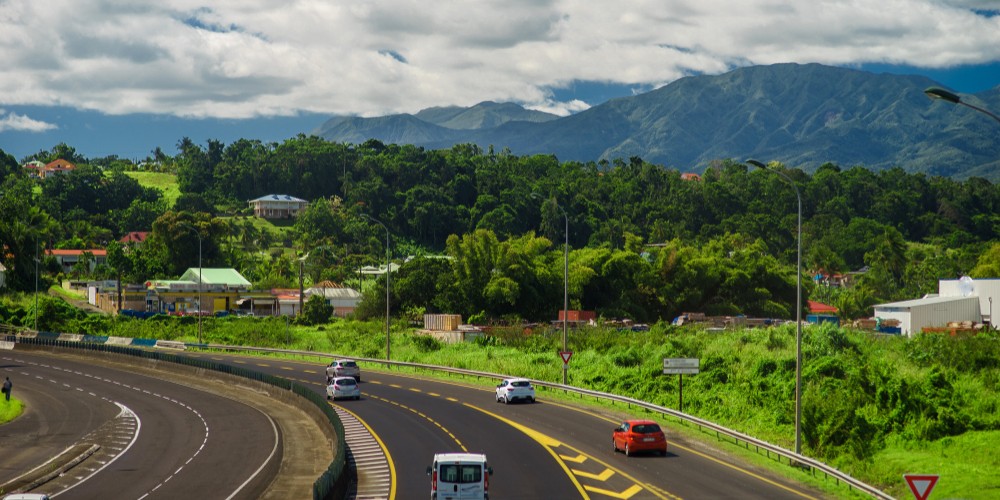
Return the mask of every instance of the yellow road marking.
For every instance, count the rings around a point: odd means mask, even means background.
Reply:
[[[613,470],[606,468],[603,472],[599,474],[594,474],[583,471],[580,471],[575,469],[571,469],[576,475],[604,482],[615,474]]]
[[[564,460],[571,462],[577,463],[581,463],[586,462],[587,458],[584,454],[579,454],[574,457],[569,456],[560,454],[559,456]]]
[[[390,489],[389,500],[394,500],[396,496],[397,481],[396,480],[396,472],[393,460],[387,448],[382,440],[368,424],[356,414],[345,408],[341,407],[341,409],[355,417],[369,432],[377,442],[387,460],[390,474]]]
[[[590,486],[584,486],[588,491],[615,498],[626,499],[630,498],[643,489],[637,484],[631,485],[631,487],[620,493]]]

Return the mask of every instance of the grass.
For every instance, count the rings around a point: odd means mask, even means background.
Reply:
[[[172,207],[181,193],[178,186],[175,174],[156,172],[126,171],[125,174],[134,179],[142,186],[154,188],[161,191],[164,200],[168,206]]]
[[[0,398],[0,425],[4,424],[13,420],[22,414],[24,407],[22,402],[16,398],[12,397],[9,402],[4,399],[6,398]]]

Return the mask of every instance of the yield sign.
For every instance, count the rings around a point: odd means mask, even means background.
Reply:
[[[917,500],[927,500],[939,477],[938,475],[905,475],[903,476],[907,483],[909,488]]]
[[[568,364],[571,357],[573,353],[572,351],[560,351],[559,353],[564,363],[564,364]]]

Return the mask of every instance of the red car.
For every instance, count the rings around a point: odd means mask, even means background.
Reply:
[[[645,451],[653,451],[665,456],[667,452],[667,443],[664,432],[656,422],[649,420],[627,420],[613,430],[613,448],[615,452],[623,450],[627,457],[636,452]]]

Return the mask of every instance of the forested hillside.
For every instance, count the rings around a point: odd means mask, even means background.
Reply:
[[[0,204],[7,216],[0,224],[0,238],[11,251],[5,259],[13,289],[30,289],[35,238],[45,248],[108,248],[109,265],[98,269],[94,277],[120,277],[133,282],[172,277],[197,264],[199,236],[205,265],[235,267],[260,288],[297,285],[297,257],[322,246],[324,257],[310,260],[306,279],[354,280],[358,266],[385,263],[385,232],[359,215],[367,214],[385,225],[391,236],[390,256],[403,266],[390,292],[397,314],[442,311],[486,318],[552,319],[558,306],[551,298],[561,296],[564,230],[568,225],[570,306],[645,321],[669,319],[684,311],[791,318],[795,306],[796,193],[782,176],[733,161],[716,162],[700,179],[684,180],[680,172],[633,158],[626,162],[562,162],[550,155],[519,156],[466,145],[435,151],[370,141],[355,146],[301,135],[276,145],[243,139],[227,146],[212,140],[204,147],[182,139],[177,157],[163,155],[140,168],[175,173],[181,195],[172,207],[122,172],[140,167],[111,157],[86,161],[69,174],[42,182],[28,178],[7,154]],[[803,194],[803,265],[808,297],[832,303],[847,317],[868,316],[871,304],[936,292],[937,279],[969,275],[995,278],[1000,195],[996,186],[981,180],[956,181],[893,169],[878,172],[827,164],[812,174],[772,163],[790,177]],[[287,194],[312,201],[306,211],[280,232],[253,223],[247,200],[267,194]],[[866,269],[852,288],[812,287],[811,274],[848,272]],[[142,250],[125,252],[115,240],[129,231],[152,231]],[[360,310],[361,315],[384,311],[384,288],[379,284]],[[445,254],[452,259],[419,259],[403,262],[407,256]],[[43,159],[74,153],[63,144]]]

